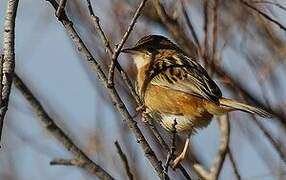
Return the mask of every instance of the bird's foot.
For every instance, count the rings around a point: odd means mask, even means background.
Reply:
[[[184,159],[185,158],[184,155],[180,154],[177,158],[176,156],[176,159],[172,162],[171,167],[174,169],[176,169],[178,166]]]

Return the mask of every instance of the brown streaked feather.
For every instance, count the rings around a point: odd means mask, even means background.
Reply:
[[[150,71],[148,80],[150,80],[151,84],[169,88],[180,91],[197,96],[202,97],[216,103],[219,103],[219,99],[222,95],[222,94],[219,88],[215,83],[209,76],[205,70],[197,63],[186,56],[179,54],[174,54],[171,56],[163,57],[162,59],[156,58],[157,59]]]

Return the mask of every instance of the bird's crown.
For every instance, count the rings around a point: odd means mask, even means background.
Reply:
[[[136,43],[134,47],[126,49],[125,48],[125,52],[130,51],[140,51],[147,50],[148,52],[157,51],[155,50],[163,49],[168,50],[166,49],[173,50],[179,50],[179,48],[167,38],[161,35],[147,35],[142,38]]]
[[[147,46],[151,44],[156,45],[154,44],[159,45],[173,45],[173,43],[167,38],[163,36],[159,35],[149,35],[142,37],[135,45],[135,47],[143,46]]]

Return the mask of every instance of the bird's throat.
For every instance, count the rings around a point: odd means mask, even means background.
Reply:
[[[148,70],[150,64],[150,60],[149,57],[144,57],[144,55],[134,55],[133,58],[138,71],[137,74],[138,92],[140,96],[144,96],[144,91],[145,91],[148,78],[146,78]]]

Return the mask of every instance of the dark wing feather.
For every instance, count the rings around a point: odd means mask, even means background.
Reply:
[[[172,56],[156,61],[153,65],[153,71],[150,72],[149,77],[151,84],[169,88],[180,91],[207,99],[218,104],[219,100],[218,100],[222,95],[222,94],[219,88],[214,81],[210,78],[205,69],[196,62],[187,57],[183,55],[176,56]]]

